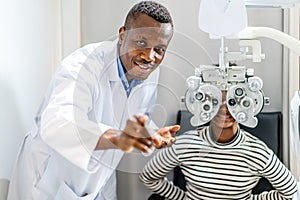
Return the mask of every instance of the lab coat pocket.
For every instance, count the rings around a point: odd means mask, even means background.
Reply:
[[[80,197],[74,193],[72,189],[66,184],[68,183],[62,182],[60,185],[60,186],[55,197],[55,200],[87,200],[92,200],[96,198],[97,192],[91,193],[83,197]]]

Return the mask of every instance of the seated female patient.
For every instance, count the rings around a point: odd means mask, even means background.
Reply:
[[[187,132],[177,137],[176,143],[170,147],[159,151],[149,162],[145,167],[140,175],[141,181],[148,187],[156,193],[169,199],[175,200],[200,199],[210,200],[226,199],[230,200],[255,199],[273,200],[286,199],[292,199],[293,194],[297,191],[296,181],[290,172],[267,145],[263,142],[249,133],[239,128],[238,124],[229,112],[226,103],[226,92],[222,91],[222,104],[217,114],[211,121],[209,126]],[[185,177],[187,190],[186,192],[175,186],[164,177],[176,166],[180,166]],[[274,190],[255,195],[251,194],[252,189],[257,183],[261,177],[266,177],[275,189]]]

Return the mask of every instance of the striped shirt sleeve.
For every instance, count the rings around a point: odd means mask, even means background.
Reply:
[[[291,173],[277,157],[277,156],[273,153],[265,167],[260,173],[266,178],[268,179],[275,189],[276,190],[273,190],[256,195],[253,195],[252,198],[254,200],[283,200],[292,199],[293,195],[297,190],[297,184],[295,179]]]
[[[166,174],[170,172],[173,168],[179,164],[179,162],[173,147],[169,147],[158,151],[158,152],[147,164],[140,175],[140,179],[143,183],[143,184],[156,193],[169,199],[184,200],[185,198],[185,192],[176,186],[174,186],[172,182],[165,178]]]

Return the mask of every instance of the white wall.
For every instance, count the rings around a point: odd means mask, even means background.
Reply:
[[[61,4],[61,40],[62,56],[64,57],[66,56],[81,46],[81,11],[80,13],[81,0],[60,0]]]
[[[36,0],[1,0],[0,7],[0,90],[0,151],[0,179],[9,179],[14,161],[21,141],[26,132],[30,130],[35,114],[42,99],[53,71],[60,58],[60,50],[59,39],[60,35],[59,28],[60,27],[59,18],[60,7],[59,0],[44,1]]]

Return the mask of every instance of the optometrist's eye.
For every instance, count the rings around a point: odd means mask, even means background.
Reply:
[[[154,47],[154,51],[159,54],[164,54],[166,50],[164,47]]]
[[[142,40],[136,40],[135,42],[137,46],[137,47],[142,48],[146,47],[147,45],[146,41]]]

